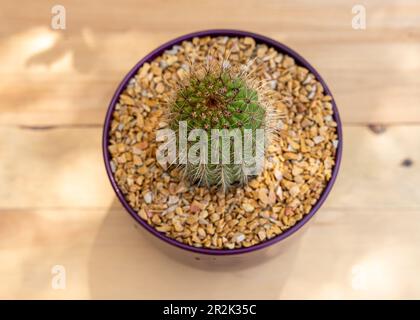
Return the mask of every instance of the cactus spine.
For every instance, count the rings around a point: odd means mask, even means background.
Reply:
[[[241,143],[244,154],[247,147],[244,133],[245,129],[251,129],[253,139],[255,142],[257,129],[261,129],[264,134],[264,146],[268,145],[275,130],[279,116],[272,106],[270,90],[264,85],[253,79],[246,66],[232,65],[227,61],[214,58],[208,58],[205,63],[191,64],[189,70],[179,84],[174,96],[169,99],[169,122],[172,129],[178,133],[180,129],[180,124],[185,121],[187,125],[186,129],[188,134],[195,129],[203,129],[207,134],[207,152],[196,162],[178,156],[177,163],[181,165],[185,175],[191,182],[210,187],[216,185],[225,191],[234,184],[245,184],[249,178],[245,168],[250,164],[244,160],[240,161],[233,161],[234,153],[233,146],[229,151],[230,157],[229,161],[220,161],[216,164],[211,157],[213,139],[212,134],[214,129],[239,132],[242,139]],[[250,152],[255,155],[256,145],[252,143]],[[221,150],[217,149],[219,159],[225,159]],[[193,143],[189,141],[187,150]],[[178,146],[181,141],[176,141]]]

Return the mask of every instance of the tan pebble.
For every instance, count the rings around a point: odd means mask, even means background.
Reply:
[[[138,145],[140,149],[144,150],[148,148],[148,143],[147,141],[143,141],[138,144]]]
[[[130,105],[131,106],[135,104],[135,103],[134,99],[127,95],[124,95],[124,94],[120,96],[120,98],[122,102],[123,103],[127,105]]]
[[[290,160],[297,160],[298,158],[298,154],[296,153],[288,152],[284,154],[285,159]]]
[[[145,210],[144,209],[140,209],[138,213],[139,213],[139,215],[142,219],[147,221],[148,219],[148,217]]]
[[[243,218],[239,221],[238,226],[241,227],[245,227],[247,223],[247,220],[244,218]]]
[[[194,215],[190,215],[186,220],[186,223],[190,225],[193,225],[197,223],[198,221],[198,217]]]
[[[167,64],[170,66],[176,62],[177,60],[178,62],[178,57],[174,55],[170,55],[166,60]]]
[[[169,193],[173,195],[176,194],[177,185],[174,183],[170,183],[169,186]]]
[[[280,170],[276,169],[274,171],[274,175],[277,181],[281,181],[283,177],[283,176]]]
[[[176,193],[182,193],[186,191],[187,190],[183,183],[180,183],[177,188],[176,191]]]
[[[309,186],[307,184],[303,184],[300,188],[300,192],[304,194],[305,193],[309,190]]]
[[[282,185],[283,185],[289,190],[295,186],[295,183],[291,181],[284,179],[282,181]]]
[[[249,213],[254,211],[255,208],[251,204],[245,203],[243,205],[242,203],[242,208],[247,212]]]
[[[147,149],[148,145],[148,143],[147,141],[143,141],[139,143],[138,143],[133,146],[133,153],[138,155],[142,153],[142,149],[143,150]]]
[[[248,45],[255,46],[255,40],[253,38],[249,37],[245,37],[243,41],[245,45]]]
[[[199,227],[197,231],[198,235],[201,239],[204,239],[206,236],[207,235],[204,229],[200,227]]]
[[[290,139],[288,139],[289,144],[293,149],[297,151],[298,150],[300,149],[300,144]]]
[[[160,232],[167,232],[171,230],[171,226],[167,225],[164,225],[156,227],[156,230]]]
[[[284,214],[287,216],[289,216],[293,214],[293,209],[290,207],[286,207]]]
[[[270,205],[274,205],[276,202],[276,193],[275,195],[274,189],[270,189],[268,198],[268,202]]]
[[[152,71],[154,75],[159,76],[161,76],[162,72],[162,69],[157,65],[152,65],[151,71]]]
[[[137,183],[140,187],[142,185],[144,180],[144,176],[139,176],[136,180],[136,185]]]
[[[277,225],[273,225],[272,229],[276,235],[280,234],[282,233],[282,229]]]
[[[160,217],[158,217],[160,216],[156,214],[154,215],[153,215],[152,219],[151,219],[154,224],[158,225],[162,222]]]
[[[261,46],[257,49],[257,57],[262,58],[267,51],[267,46],[263,46],[265,45]]]
[[[137,171],[139,174],[144,175],[148,172],[148,168],[144,165],[140,167]]]
[[[302,174],[303,170],[303,169],[297,166],[293,166],[292,173],[295,176]]]
[[[305,140],[302,136],[300,142],[300,148],[301,152],[305,153],[310,151],[310,150],[307,146],[305,142]]]
[[[259,224],[260,223],[256,220],[253,220],[252,222],[248,224],[248,228],[251,230],[255,229]]]
[[[118,151],[117,145],[109,145],[108,148],[109,152],[113,155],[115,155]]]
[[[283,67],[288,68],[294,65],[294,59],[288,56],[285,56],[283,60],[282,65]]]
[[[176,221],[173,225],[176,232],[180,232],[184,230],[184,228],[181,223],[177,221],[177,223]]]
[[[211,213],[210,219],[213,223],[218,221],[220,218],[219,214],[215,213],[213,213],[212,215]]]
[[[225,247],[229,249],[234,249],[235,248],[235,244],[233,243],[227,242],[229,243],[225,243]]]
[[[201,243],[201,241],[199,237],[195,234],[193,234],[191,238],[194,243]]]
[[[209,214],[207,210],[204,210],[200,212],[199,216],[201,219],[205,219],[207,218]]]
[[[142,115],[141,114],[140,112],[137,116],[137,124],[141,129],[144,125],[144,119]]]
[[[140,68],[139,73],[138,73],[140,77],[145,77],[150,69],[150,64],[148,63],[144,63],[142,67]]]
[[[201,203],[195,200],[194,200],[192,204],[190,206],[190,211],[193,213],[200,212],[204,207]]]
[[[308,75],[308,70],[305,68],[299,66],[297,69],[297,75],[300,81],[303,81],[306,77],[307,73]]]
[[[266,232],[264,230],[260,230],[258,233],[258,236],[261,241],[264,241],[266,238]]]
[[[136,155],[134,155],[133,158],[133,163],[138,166],[142,165],[143,163],[143,162],[140,156]]]
[[[165,87],[162,83],[158,83],[155,89],[157,93],[159,93],[160,94],[164,92],[165,88]]]
[[[206,229],[207,233],[211,235],[214,235],[215,231],[215,229],[213,225],[209,224]]]
[[[254,179],[250,181],[249,184],[252,188],[257,189],[259,186],[259,181],[258,183],[257,179]]]
[[[154,158],[150,158],[145,161],[145,165],[148,166],[156,161],[155,160]]]
[[[266,205],[267,204],[269,203],[268,194],[268,190],[266,188],[262,188],[258,190],[258,197],[261,202]]]
[[[118,163],[123,164],[127,162],[127,159],[125,154],[122,155],[117,158]]]

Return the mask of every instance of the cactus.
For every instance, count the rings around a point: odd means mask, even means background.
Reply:
[[[255,141],[257,129],[263,129],[266,147],[270,141],[279,117],[272,106],[271,93],[267,87],[253,79],[252,75],[246,70],[250,66],[233,65],[225,60],[219,60],[215,58],[208,58],[205,63],[191,64],[188,71],[184,76],[173,96],[169,101],[170,114],[169,119],[170,126],[178,134],[180,130],[180,123],[184,120],[187,124],[186,130],[188,135],[193,129],[203,129],[207,133],[208,145],[207,154],[201,157],[198,163],[194,163],[178,154],[177,163],[182,166],[185,175],[191,182],[210,187],[215,185],[220,187],[224,191],[234,184],[245,184],[249,178],[245,168],[250,164],[243,161],[233,163],[234,150],[229,150],[231,161],[215,163],[211,161],[211,147],[213,142],[211,133],[213,129],[220,129],[234,130],[241,133],[242,140],[241,142],[244,153],[246,147],[244,129],[251,129],[253,141]],[[256,151],[256,145],[251,145],[251,151],[253,155]],[[176,146],[180,147],[180,142],[178,137]],[[221,154],[217,157],[221,159],[225,155]],[[192,144],[189,140],[188,145],[188,150]],[[216,151],[221,153],[220,148]]]

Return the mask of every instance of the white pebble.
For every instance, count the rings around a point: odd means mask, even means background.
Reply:
[[[241,233],[237,233],[233,236],[233,240],[237,243],[239,243],[245,240],[245,235]]]
[[[246,203],[245,202],[242,206],[242,207],[245,211],[249,213],[249,212],[253,212],[255,208],[250,204]]]
[[[116,170],[116,166],[113,161],[110,161],[110,164],[111,170],[114,174]]]
[[[292,197],[296,197],[299,193],[300,191],[299,187],[295,185],[295,186],[292,187],[289,191]]]
[[[283,198],[283,194],[282,189],[279,185],[276,190],[276,194],[279,198],[281,201]]]
[[[277,169],[274,171],[274,175],[277,181],[281,181],[283,177],[283,176],[280,170]]]
[[[271,82],[270,80],[270,86],[274,91],[277,87],[277,81],[276,80],[272,80]]]
[[[153,195],[152,192],[147,192],[144,196],[144,201],[148,204],[150,204],[151,203],[153,199]]]
[[[313,138],[314,143],[317,144],[322,143],[320,142],[324,141],[324,137],[322,136],[317,136]]]
[[[177,204],[179,201],[179,197],[177,196],[170,196],[168,201],[168,205],[170,206],[174,204]]]
[[[161,214],[161,216],[165,216],[166,214],[171,213],[175,211],[177,207],[177,205],[172,205],[174,206],[171,206],[164,210]]]

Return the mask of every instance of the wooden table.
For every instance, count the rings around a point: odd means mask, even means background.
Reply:
[[[51,25],[51,9],[55,1],[6,1],[0,3],[0,155],[0,298],[268,298],[420,298],[420,186],[420,5],[419,1],[381,0],[358,1],[366,7],[367,30],[352,29],[352,1],[286,1],[264,0],[156,1],[60,1],[67,13],[66,30],[52,30]],[[191,267],[174,260],[150,244],[144,231],[138,229],[116,199],[106,176],[101,155],[101,132],[106,109],[114,90],[127,71],[145,54],[173,37],[196,30],[221,27],[250,30],[277,39],[298,51],[318,69],[334,93],[344,124],[344,156],[339,178],[329,198],[295,246],[283,255],[249,268],[215,270]],[[54,272],[57,265],[65,268],[66,288],[54,286]]]

